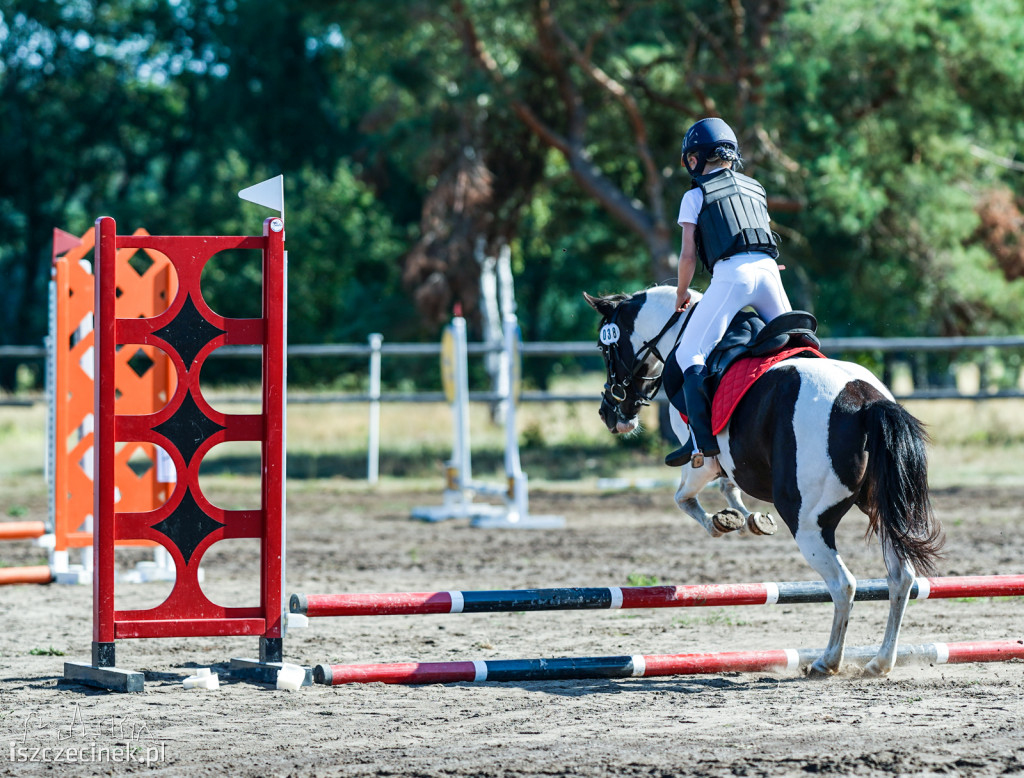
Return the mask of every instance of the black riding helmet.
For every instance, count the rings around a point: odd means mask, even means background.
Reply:
[[[728,124],[720,118],[710,117],[699,120],[688,129],[682,142],[681,161],[691,176],[699,175],[709,157],[716,156],[741,164],[742,158],[739,153],[739,145],[735,134]],[[693,152],[699,158],[695,169],[691,169],[688,157]]]

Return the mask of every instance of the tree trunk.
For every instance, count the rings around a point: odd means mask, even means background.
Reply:
[[[647,236],[647,245],[651,258],[651,282],[660,284],[662,283],[675,285],[677,281],[678,258],[679,254],[677,242],[669,229],[663,225],[654,228]]]

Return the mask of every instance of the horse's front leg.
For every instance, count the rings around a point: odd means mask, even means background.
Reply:
[[[696,497],[708,483],[724,474],[715,459],[711,458],[706,461],[705,465],[699,468],[683,467],[680,485],[674,498],[679,508],[696,520],[713,537],[718,537],[723,534],[741,529],[745,526],[748,512],[734,506],[712,515],[707,514]],[[738,501],[739,490],[733,485]]]
[[[745,526],[739,530],[741,534],[774,535],[777,530],[777,524],[770,513],[751,512],[742,501],[742,493],[728,475],[724,475],[720,480],[719,489],[731,508],[741,513],[746,519]]]
[[[747,515],[751,512],[745,505],[742,500],[742,492],[727,475],[720,478],[719,489],[726,500],[729,506]]]

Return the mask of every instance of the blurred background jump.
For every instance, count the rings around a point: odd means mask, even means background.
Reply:
[[[444,388],[453,415],[453,440],[452,457],[445,463],[446,482],[441,506],[414,506],[411,514],[413,518],[431,522],[470,518],[472,527],[490,529],[552,529],[564,526],[564,517],[549,515],[531,515],[529,511],[528,479],[521,466],[516,411],[521,382],[521,334],[515,311],[509,255],[505,250],[494,263],[484,265],[484,299],[495,301],[490,314],[486,316],[492,349],[488,351],[495,387],[494,400],[498,418],[503,420],[505,432],[504,463],[506,483],[487,483],[473,478],[469,406],[469,379],[467,325],[460,308],[442,334],[441,369]],[[500,327],[494,290],[496,277],[501,279],[501,306]],[[501,499],[501,504],[474,501],[477,496]]]

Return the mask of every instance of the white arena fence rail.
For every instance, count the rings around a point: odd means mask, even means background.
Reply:
[[[888,366],[896,355],[912,355],[920,366],[922,358],[928,353],[979,353],[979,357],[970,361],[979,363],[979,392],[962,394],[955,386],[938,388],[920,387],[906,393],[894,393],[899,400],[961,399],[979,400],[1024,397],[1019,372],[1024,364],[1024,353],[1015,362],[1018,373],[1015,389],[993,389],[987,375],[987,365],[993,353],[1001,351],[1024,350],[1024,335],[1012,336],[926,337],[884,338],[877,337],[823,338],[821,351],[831,356],[869,353],[881,356],[881,361]],[[372,361],[387,357],[440,357],[441,343],[385,343],[378,334],[373,334],[369,344],[324,344],[292,345],[287,348],[288,358],[364,358],[368,360],[368,375],[372,372]],[[290,392],[287,401],[291,404],[368,403],[447,403],[444,392],[382,392],[371,387],[364,393]],[[594,342],[566,341],[562,342],[525,342],[519,347],[523,358],[600,357]],[[599,397],[599,387],[591,393],[562,393],[542,391],[522,391],[518,398],[518,402],[594,402]],[[45,346],[0,346],[0,360],[15,360],[19,363],[42,362],[46,356]],[[260,352],[250,347],[238,346],[218,349],[218,357],[257,358]],[[471,341],[468,345],[468,356],[478,356],[501,351],[500,346]],[[499,393],[475,391],[470,393],[470,402],[495,403],[504,399]],[[41,399],[37,397],[0,397],[0,405],[30,406]],[[220,402],[255,402],[255,396],[221,397]]]

